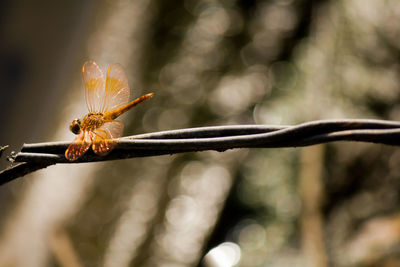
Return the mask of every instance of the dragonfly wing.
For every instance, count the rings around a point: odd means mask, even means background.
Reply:
[[[112,122],[107,122],[102,125],[102,126],[95,130],[95,135],[93,143],[92,148],[95,153],[99,155],[105,155],[109,153],[115,146],[117,142],[115,139],[121,137],[123,132],[123,123],[119,121],[110,121]]]
[[[69,146],[66,151],[65,153],[65,157],[70,161],[74,161],[76,160],[84,154],[89,148],[92,142],[91,134],[89,132],[85,131],[79,134]]]
[[[128,103],[130,94],[130,90],[127,78],[125,72],[120,64],[113,64],[108,68],[107,73],[105,89],[105,103],[104,107],[103,112],[107,112],[118,108]]]
[[[104,98],[105,92],[104,88],[105,84],[104,77],[103,73],[98,65],[93,61],[88,61],[84,63],[82,70],[83,79],[85,87],[85,94],[87,107],[90,112],[99,112],[103,109],[104,105]]]

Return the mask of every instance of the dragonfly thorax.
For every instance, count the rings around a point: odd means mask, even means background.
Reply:
[[[84,117],[82,121],[81,128],[86,131],[92,131],[100,127],[104,124],[104,114],[102,113],[91,113],[93,112],[89,113]]]

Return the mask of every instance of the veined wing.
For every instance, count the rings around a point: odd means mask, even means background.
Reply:
[[[92,148],[95,153],[99,155],[105,155],[111,151],[115,146],[117,142],[116,142],[115,138],[118,138],[122,136],[123,130],[123,123],[119,121],[112,121],[104,123],[101,127],[100,127],[93,132],[95,132],[95,136],[93,142]]]
[[[104,88],[105,84],[104,77],[103,73],[98,65],[93,61],[88,61],[84,63],[82,70],[83,79],[85,87],[85,92],[87,108],[88,108],[89,112],[99,112],[102,110],[104,103],[104,97],[105,93]]]
[[[102,112],[107,112],[118,108],[128,103],[129,99],[130,91],[129,85],[124,71],[121,65],[117,64],[113,64],[108,68],[107,73],[105,89],[104,108],[103,106]]]
[[[76,160],[84,154],[89,148],[92,142],[92,140],[91,133],[87,131],[82,131],[74,140],[69,146],[66,151],[65,153],[65,157],[70,161],[74,161]]]

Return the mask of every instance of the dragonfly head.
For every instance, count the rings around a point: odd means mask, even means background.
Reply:
[[[70,131],[75,134],[77,135],[78,134],[81,132],[81,120],[79,119],[74,119],[71,123],[69,127]]]

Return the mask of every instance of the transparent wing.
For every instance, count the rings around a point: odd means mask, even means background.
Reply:
[[[105,155],[111,151],[115,146],[117,142],[115,139],[121,137],[123,132],[123,123],[119,121],[110,121],[112,122],[107,122],[102,125],[102,126],[95,130],[95,135],[92,147],[93,151],[97,154],[101,155]]]
[[[107,72],[105,94],[104,107],[102,112],[107,112],[118,108],[128,103],[129,99],[130,91],[129,85],[124,71],[121,65],[117,64],[113,64],[108,68]]]
[[[88,108],[89,112],[99,112],[102,110],[104,103],[104,96],[105,92],[104,88],[105,84],[104,77],[103,73],[97,64],[93,61],[88,61],[84,63],[82,70],[83,79],[85,87],[85,92],[87,108]]]
[[[76,160],[84,154],[89,148],[92,142],[92,138],[90,132],[84,131],[79,134],[69,146],[65,152],[65,157],[70,161],[74,161]]]

